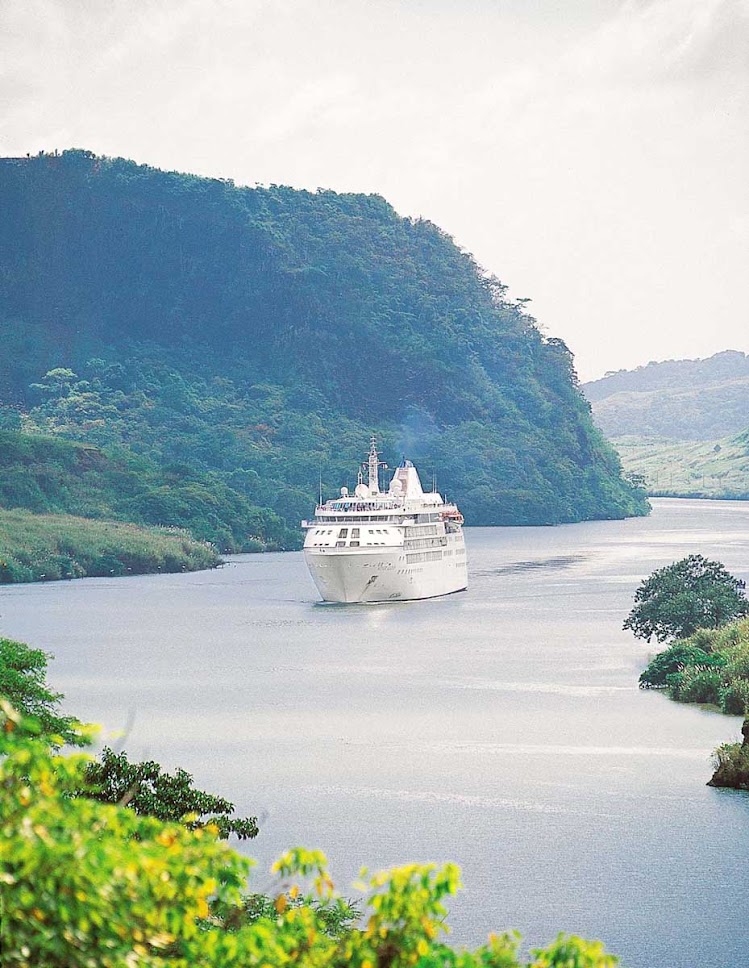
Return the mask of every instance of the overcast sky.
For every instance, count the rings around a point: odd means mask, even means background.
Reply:
[[[749,349],[749,0],[186,0],[0,0],[0,155],[79,147],[168,168],[256,183],[381,193],[404,215],[421,215],[437,223],[529,305],[545,332],[568,341],[583,379],[657,359],[704,356],[725,348]]]

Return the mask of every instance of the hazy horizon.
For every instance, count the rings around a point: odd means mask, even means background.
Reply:
[[[582,381],[663,359],[702,358],[729,348],[746,351],[749,298],[745,281],[749,254],[749,57],[749,0],[581,0],[561,8],[550,0],[462,0],[144,0],[136,7],[126,0],[1,0],[0,5],[0,94],[5,108],[0,125],[0,155],[79,147],[168,169],[233,179],[239,184],[275,184],[381,194],[403,215],[428,217],[510,287],[511,296],[532,298],[529,308],[545,332],[563,338],[573,350]]]

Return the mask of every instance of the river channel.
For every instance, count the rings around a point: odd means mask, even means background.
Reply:
[[[452,943],[479,945],[490,930],[519,929],[530,946],[546,943],[561,929],[600,939],[631,968],[738,968],[749,964],[749,794],[707,788],[712,749],[739,736],[740,720],[638,690],[637,678],[653,649],[620,629],[638,582],[655,568],[695,551],[718,559],[739,576],[749,580],[749,503],[661,499],[649,518],[556,527],[467,530],[470,588],[464,593],[426,602],[371,606],[321,606],[300,553],[235,556],[219,571],[16,586],[0,591],[0,633],[53,652],[49,679],[66,697],[66,709],[113,732],[126,728],[129,753],[188,769],[201,787],[233,799],[240,813],[259,815],[262,833],[243,850],[259,860],[255,889],[270,888],[269,863],[285,847],[300,844],[325,850],[338,886],[346,890],[362,865],[377,868],[413,861],[456,861],[462,867],[465,889],[451,904]]]

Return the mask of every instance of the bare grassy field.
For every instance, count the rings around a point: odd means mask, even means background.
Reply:
[[[714,441],[681,441],[658,438],[620,437],[609,440],[620,455],[625,472],[644,476],[647,493],[652,496],[680,496],[729,499],[749,499],[749,456],[746,435]]]

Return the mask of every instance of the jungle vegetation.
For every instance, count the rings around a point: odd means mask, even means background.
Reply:
[[[41,514],[63,514],[183,529],[199,541],[209,542],[222,552],[282,549],[295,546],[297,531],[288,531],[276,513],[254,505],[246,498],[211,474],[194,470],[187,464],[159,464],[123,446],[103,450],[92,444],[76,443],[58,435],[27,434],[7,429],[0,431],[0,507],[22,509]]]
[[[288,547],[288,533],[310,514],[321,482],[328,496],[343,483],[352,485],[371,433],[377,434],[384,458],[392,467],[404,453],[416,461],[427,483],[435,472],[439,488],[459,500],[470,524],[549,524],[590,518],[616,518],[648,511],[643,491],[622,479],[618,457],[592,425],[588,405],[578,387],[570,352],[562,341],[544,337],[522,302],[509,300],[505,284],[487,274],[434,225],[421,219],[402,219],[382,197],[299,191],[280,186],[241,188],[227,181],[170,173],[78,150],[0,164],[0,192],[9,217],[0,224],[0,419],[7,428],[94,444],[117,461],[126,451],[171,474],[195,475],[214,494],[220,484],[258,510],[261,525],[252,531],[262,541]],[[135,510],[151,523],[162,523],[159,494],[150,504],[142,494]],[[196,492],[194,476],[182,492],[188,505]],[[181,520],[198,537],[211,537]],[[282,519],[280,532],[268,509]]]

